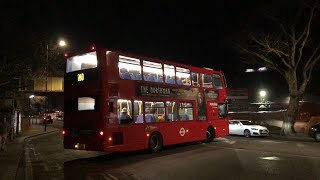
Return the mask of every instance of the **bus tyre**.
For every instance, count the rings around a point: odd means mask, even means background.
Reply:
[[[252,135],[251,134],[249,130],[247,129],[245,129],[244,132],[244,136],[248,138]]]
[[[320,142],[320,133],[316,133],[315,136],[315,140],[319,142]]]
[[[212,127],[208,127],[208,129],[206,131],[206,140],[203,142],[208,143],[213,142],[215,135],[214,131]]]
[[[149,151],[153,153],[157,152],[161,150],[163,145],[163,141],[161,135],[158,133],[155,133],[151,134],[151,135],[149,139]]]

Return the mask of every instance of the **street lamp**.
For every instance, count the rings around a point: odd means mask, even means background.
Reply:
[[[266,95],[266,91],[262,90],[261,90],[259,94],[260,94],[260,97],[264,98]]]
[[[45,77],[46,75],[45,84],[45,106],[44,119],[45,117],[44,122],[44,131],[46,131],[47,127],[47,119],[46,121],[48,110],[48,70],[49,54],[49,44],[47,44],[46,47],[46,54],[45,71]],[[67,45],[66,41],[62,40],[60,40],[58,44],[60,46],[58,47],[63,47],[67,46]]]
[[[64,40],[60,40],[59,43],[60,48],[61,47],[65,47],[67,45],[65,41]]]
[[[267,93],[265,90],[262,90],[259,92],[261,100],[263,103],[265,102],[265,98]]]

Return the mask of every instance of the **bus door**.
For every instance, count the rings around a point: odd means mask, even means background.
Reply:
[[[185,129],[184,124],[185,122],[179,117],[178,110],[178,103],[173,101],[167,101],[165,102],[166,106],[166,112],[165,123],[159,123],[159,124],[161,127],[162,134],[166,145],[170,144],[174,144],[184,142],[184,140],[186,133],[186,127]]]
[[[194,112],[193,107],[194,103],[188,102],[179,102],[181,103],[173,102],[166,102],[167,112],[167,120],[169,121],[168,126],[165,127],[164,132],[165,130],[164,137],[169,144],[173,144],[185,142],[192,141],[196,140],[197,138],[198,133],[196,131],[196,127],[194,123]]]
[[[147,137],[147,132],[144,125],[143,120],[142,105],[142,101],[136,101],[138,100],[133,101],[133,107],[132,105],[132,101],[130,100],[120,99],[118,100],[117,101],[117,111],[120,131],[123,133],[123,143],[130,146],[131,145],[136,148],[144,148]]]
[[[202,129],[201,125],[199,126],[196,116],[196,110],[195,112],[196,106],[196,102],[194,101],[192,102],[180,102],[178,112],[179,120],[183,122],[183,127],[184,129],[185,128],[186,135],[183,138],[183,142],[199,140],[200,134],[202,134]],[[181,137],[181,129],[180,127],[179,131],[180,139]],[[184,130],[182,128],[182,133],[183,131]]]

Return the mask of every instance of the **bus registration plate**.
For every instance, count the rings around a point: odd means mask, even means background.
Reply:
[[[86,144],[82,144],[78,143],[76,144],[75,145],[75,149],[83,150],[87,149],[85,148]]]

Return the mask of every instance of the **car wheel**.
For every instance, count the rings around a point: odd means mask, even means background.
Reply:
[[[315,136],[315,140],[320,142],[320,133],[316,133]]]
[[[244,131],[244,136],[247,137],[247,138],[251,136],[251,134],[249,130],[247,129],[245,130]]]
[[[163,141],[161,135],[158,133],[154,133],[150,136],[149,141],[149,151],[153,153],[156,152],[160,151],[161,150],[163,145]]]
[[[206,131],[206,140],[202,141],[205,143],[209,143],[213,141],[215,137],[215,135],[214,131],[212,127],[209,127]]]

